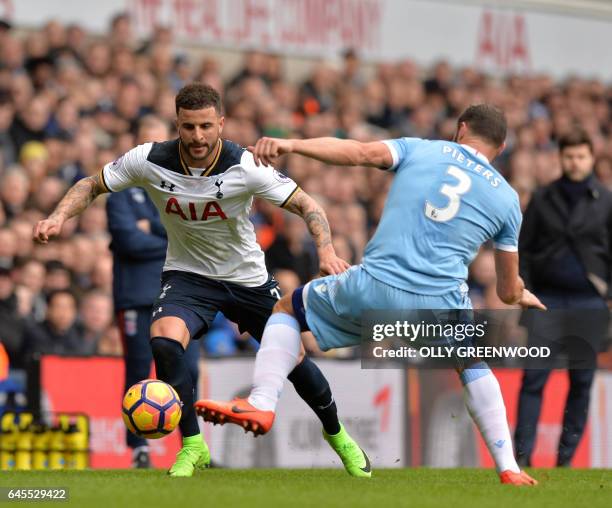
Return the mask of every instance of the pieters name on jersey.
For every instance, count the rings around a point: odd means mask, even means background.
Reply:
[[[446,155],[450,155],[453,159],[463,167],[471,171],[480,175],[490,183],[492,187],[497,188],[502,181],[500,177],[495,175],[494,172],[482,165],[476,162],[471,158],[466,157],[461,151],[450,145],[446,144],[442,146],[442,153]]]

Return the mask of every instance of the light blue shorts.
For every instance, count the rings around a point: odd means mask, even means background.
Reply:
[[[374,278],[366,272],[362,265],[357,265],[339,275],[333,275],[313,280],[305,285],[302,295],[306,322],[313,333],[321,350],[326,351],[330,349],[354,346],[361,343],[362,312],[370,310],[446,309],[471,309],[472,305],[467,293],[469,288],[464,284],[453,292],[443,295],[421,295],[402,290],[386,284]]]

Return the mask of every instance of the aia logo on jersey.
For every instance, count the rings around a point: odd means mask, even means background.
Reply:
[[[211,218],[218,217],[223,220],[227,220],[227,216],[223,211],[220,205],[215,201],[205,203],[203,208],[201,211],[196,208],[196,204],[188,201],[186,210],[183,209],[177,199],[172,196],[167,202],[165,209],[165,214],[175,214],[180,216],[184,220],[200,220],[205,221]]]

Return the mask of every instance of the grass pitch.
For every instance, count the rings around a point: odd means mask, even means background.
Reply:
[[[522,508],[571,507],[612,508],[612,470],[575,470],[571,469],[531,470],[532,475],[541,482],[536,488],[519,488],[501,485],[492,470],[472,469],[421,469],[375,470],[372,480],[352,479],[341,470],[312,469],[306,470],[235,470],[213,469],[198,473],[192,478],[168,478],[162,470],[109,470],[38,472],[0,472],[0,487],[23,488],[69,488],[69,501],[38,501],[34,503],[15,500],[6,504],[1,499],[0,506],[53,503],[57,506],[104,507],[155,508],[244,507],[249,508],[286,506],[295,507],[358,507],[379,508],[396,506],[425,507],[505,507]]]

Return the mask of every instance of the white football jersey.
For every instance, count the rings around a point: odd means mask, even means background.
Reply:
[[[139,145],[102,169],[100,178],[111,193],[135,186],[144,188],[158,209],[169,239],[164,271],[175,270],[195,273],[217,280],[233,282],[249,287],[263,285],[268,278],[263,252],[257,242],[254,227],[249,217],[253,196],[259,196],[279,206],[285,206],[299,189],[294,181],[270,167],[256,166],[251,153],[228,140],[220,140],[217,155],[211,165],[205,169],[187,167],[180,154],[178,139],[172,141]]]

